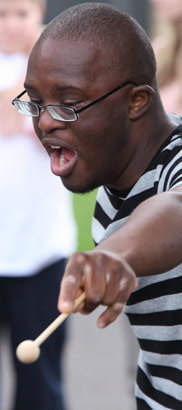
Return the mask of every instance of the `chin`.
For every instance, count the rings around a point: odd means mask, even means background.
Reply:
[[[97,188],[98,188],[98,184],[94,183],[95,182],[89,183],[82,183],[78,181],[73,183],[67,181],[66,178],[61,178],[63,184],[65,188],[66,188],[73,193],[80,194],[85,194],[90,192]]]

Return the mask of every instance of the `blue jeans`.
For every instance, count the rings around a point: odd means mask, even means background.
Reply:
[[[11,331],[11,337],[17,380],[17,385],[14,410],[66,410],[63,394],[62,381],[61,357],[65,341],[68,320],[63,323],[41,346],[41,355],[37,362],[27,365],[20,363],[16,358],[15,353],[17,345],[22,341],[26,339],[34,339],[58,316],[57,303],[60,283],[64,270],[66,261],[63,259],[41,271],[37,275],[23,278],[10,278],[0,277],[0,322],[9,323]]]

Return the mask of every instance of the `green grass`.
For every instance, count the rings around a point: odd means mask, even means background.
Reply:
[[[73,194],[73,202],[75,218],[77,223],[78,229],[78,249],[79,251],[83,251],[93,249],[94,245],[91,234],[91,223],[95,205],[95,201],[97,190],[96,190],[86,194]]]

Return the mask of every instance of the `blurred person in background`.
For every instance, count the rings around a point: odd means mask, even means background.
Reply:
[[[44,344],[40,359],[34,364],[27,366],[17,362],[15,355],[15,350],[20,341],[27,339],[33,339],[43,331],[58,314],[57,307],[57,301],[59,286],[64,270],[66,261],[75,249],[76,241],[76,228],[72,210],[71,195],[63,186],[60,180],[50,172],[49,157],[38,141],[34,134],[31,119],[17,114],[10,103],[16,90],[21,89],[25,74],[28,56],[34,43],[41,31],[46,7],[46,0],[0,0],[0,135],[0,245],[0,325],[10,325],[12,346],[17,379],[14,410],[66,410],[63,391],[61,359],[66,335],[66,322]]]
[[[151,0],[151,5],[154,12],[151,33],[153,40],[153,45],[157,61],[157,78],[160,90],[162,101],[166,110],[173,113],[182,114],[182,0]]]

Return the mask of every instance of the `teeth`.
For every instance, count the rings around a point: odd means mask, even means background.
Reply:
[[[61,152],[60,157],[60,166],[63,166],[65,162],[64,157],[64,156]]]
[[[60,149],[60,146],[53,145],[52,144],[51,149]]]

